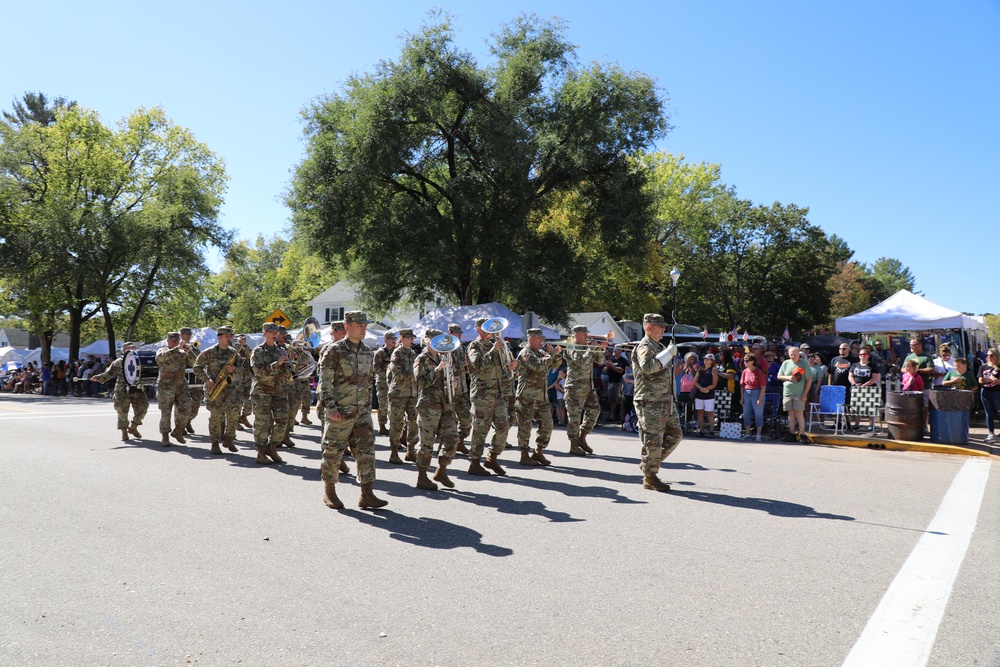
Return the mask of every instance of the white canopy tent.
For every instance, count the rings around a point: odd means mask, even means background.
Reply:
[[[446,332],[449,324],[454,323],[461,325],[463,330],[461,338],[463,342],[471,341],[477,338],[475,320],[480,317],[492,318],[501,317],[509,321],[509,327],[503,331],[504,338],[525,339],[526,335],[522,328],[522,316],[497,302],[491,303],[441,308],[430,311],[416,324],[412,327],[417,339],[422,338],[428,327]],[[539,325],[545,338],[552,340],[559,338],[559,332],[552,328]]]
[[[87,355],[110,356],[110,348],[109,341],[105,339],[96,341],[85,347],[80,349],[79,354],[79,358],[83,359]]]
[[[50,350],[50,359],[52,362],[65,361],[69,361],[69,352],[68,348],[62,348],[52,347]],[[23,355],[25,364],[34,362],[38,366],[41,362],[42,348],[38,347]]]
[[[191,342],[197,342],[200,349],[204,349],[210,346],[217,344],[218,338],[215,330],[210,327],[192,329],[192,333]],[[166,346],[166,339],[142,346],[139,349],[143,351],[155,351]]]
[[[25,358],[28,354],[28,350],[12,348],[13,347],[0,348],[0,365],[6,364],[8,362],[28,363]]]
[[[981,320],[941,306],[906,290],[902,290],[878,304],[862,312],[836,320],[837,332],[876,333],[914,331],[927,331],[949,329],[964,329],[974,331],[987,331],[986,325]]]

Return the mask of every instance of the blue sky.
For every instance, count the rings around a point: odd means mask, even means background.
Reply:
[[[159,106],[225,159],[231,178],[221,221],[244,238],[276,234],[288,225],[281,194],[303,150],[299,110],[315,96],[338,90],[345,77],[397,56],[401,33],[417,30],[433,6],[453,14],[462,46],[478,54],[496,27],[522,12],[566,19],[581,62],[603,60],[655,76],[664,90],[674,129],[658,147],[694,161],[720,163],[723,179],[743,197],[765,205],[776,201],[810,207],[810,221],[847,240],[857,260],[870,263],[881,256],[897,257],[914,272],[917,290],[944,306],[975,313],[1000,311],[1000,305],[988,290],[997,220],[1000,82],[1000,2],[761,2],[629,2],[551,1],[492,3],[468,2],[239,2],[107,3],[52,0],[41,9],[30,3],[12,3],[4,9],[6,65],[0,72],[0,106],[6,109],[27,90],[65,96],[98,111],[109,124],[140,106]]]

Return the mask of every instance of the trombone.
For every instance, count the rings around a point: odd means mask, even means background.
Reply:
[[[428,346],[440,355],[445,364],[445,383],[449,403],[454,404],[455,380],[453,361],[450,354],[461,345],[460,339],[452,334],[444,333],[433,338],[429,341]]]

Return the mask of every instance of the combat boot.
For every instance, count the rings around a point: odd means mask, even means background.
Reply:
[[[418,473],[418,477],[416,487],[420,489],[434,491],[438,490],[438,486],[428,478],[426,470],[420,470]]]
[[[339,472],[343,474],[350,474],[350,469],[347,463],[342,459],[342,460],[339,467]]]
[[[410,462],[415,462],[416,460],[415,449],[415,445],[408,443],[407,448],[406,454],[404,457],[405,461]]]
[[[377,509],[386,506],[388,502],[379,498],[374,495],[372,487],[372,483],[366,483],[361,485],[361,494],[359,500],[359,507],[365,509]]]
[[[292,441],[288,435],[286,435],[282,441],[282,445],[288,448],[295,448],[296,446],[294,442]]]
[[[465,443],[464,438],[458,442],[456,448],[456,452],[465,455],[469,455],[470,451]]]
[[[137,426],[138,425],[134,424],[128,428],[128,433],[129,433],[137,438],[141,438],[141,433],[137,430]]]
[[[438,467],[433,477],[433,479],[448,488],[454,488],[455,486],[454,482],[448,477],[446,470],[446,465],[439,462]]]
[[[643,488],[660,492],[670,492],[670,486],[661,481],[656,475],[645,475],[643,481]]]
[[[189,421],[185,428],[186,432],[192,434],[196,433],[193,427]]]
[[[484,469],[480,462],[480,458],[473,458],[470,462],[470,466],[468,471],[471,475],[484,477],[491,476],[490,472]]]
[[[170,434],[179,442],[183,444],[186,443],[183,432],[183,429],[176,427]]]
[[[323,500],[327,507],[339,510],[344,509],[344,505],[342,501],[340,501],[336,494],[335,488],[336,484],[330,481],[325,481],[325,488]]]
[[[253,429],[252,425],[249,421],[245,415],[239,418],[238,423],[248,429]]]
[[[497,454],[491,451],[488,456],[487,462],[484,467],[491,469],[497,476],[506,476],[506,472],[499,463]]]
[[[276,450],[276,446],[273,442],[269,442],[266,448],[266,455],[275,463],[284,463],[283,459],[281,459]]]
[[[587,454],[593,454],[593,450],[586,441],[586,436],[588,435],[589,431],[582,430],[579,437],[578,442],[578,446]]]
[[[126,428],[122,428],[120,429],[121,433],[121,439],[124,443],[125,442],[129,441],[128,429]]]
[[[398,444],[390,444],[390,452],[389,463],[396,465],[402,465],[403,461],[398,454]]]
[[[218,440],[211,440],[211,453],[215,455],[220,455],[223,453],[220,447]]]
[[[380,424],[379,428],[378,435],[385,436],[391,435],[389,431],[384,424]]]
[[[543,450],[541,446],[536,446],[535,451],[531,456],[533,459],[543,466],[551,465],[551,461],[544,456]]]
[[[168,447],[172,446],[172,444],[169,440],[169,434],[167,433],[163,433],[162,436],[162,444],[164,447]]]
[[[300,422],[300,423],[304,425],[312,425],[313,423],[312,421],[308,419],[308,412],[309,411],[305,410],[302,412],[302,416]]]
[[[274,464],[267,456],[265,447],[258,447],[257,450],[256,463],[259,465],[265,465],[269,466]]]
[[[520,459],[519,463],[523,466],[536,467],[542,464],[538,460],[533,458],[529,453],[529,449],[525,448],[520,450]]]
[[[238,450],[233,441],[233,436],[223,436],[223,445],[231,452],[237,452]]]
[[[586,456],[586,452],[579,446],[579,438],[570,438],[570,447],[569,454],[577,456]]]

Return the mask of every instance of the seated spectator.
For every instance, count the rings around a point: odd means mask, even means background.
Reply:
[[[956,357],[954,361],[955,368],[947,373],[942,383],[942,387],[946,389],[959,390],[972,390],[976,388],[978,384],[975,374],[969,369],[967,360],[963,357]]]
[[[924,391],[923,377],[918,373],[918,363],[915,359],[904,360],[902,380],[902,389],[905,391]]]
[[[951,348],[946,344],[942,344],[939,349],[939,355],[934,360],[934,365],[935,373],[933,379],[933,388],[941,388],[945,377],[949,371],[955,370],[955,365],[952,360]]]

